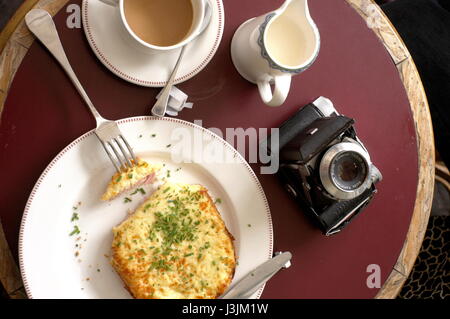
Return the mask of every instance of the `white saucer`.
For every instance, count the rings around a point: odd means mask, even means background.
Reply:
[[[164,53],[152,54],[146,54],[133,49],[122,38],[119,27],[119,18],[114,7],[107,5],[98,0],[83,0],[82,7],[82,17],[84,30],[89,44],[100,61],[111,71],[118,76],[127,81],[138,85],[150,87],[160,87],[164,86],[177,60],[180,49]],[[193,77],[207,65],[214,55],[220,43],[224,27],[224,13],[222,0],[210,0],[212,12],[212,17],[209,25],[200,36],[188,44],[176,78],[174,83],[181,83]]]

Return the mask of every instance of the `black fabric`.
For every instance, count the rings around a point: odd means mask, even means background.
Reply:
[[[421,249],[412,271],[400,293],[398,298],[407,299],[450,299],[450,220],[450,216],[431,216],[429,222]]]
[[[382,5],[383,9],[398,31],[409,50],[416,64],[427,95],[434,128],[436,147],[446,165],[450,168],[450,0],[398,0]]]

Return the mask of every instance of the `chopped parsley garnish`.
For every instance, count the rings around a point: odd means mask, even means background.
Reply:
[[[141,134],[137,137],[142,138],[142,134]]]
[[[129,174],[127,175],[128,179],[132,179],[133,178],[133,174]]]
[[[79,218],[78,214],[74,212],[71,218],[71,222],[78,220],[79,220]]]
[[[80,234],[80,231],[78,226],[76,225],[75,224],[73,231],[68,235],[72,236],[75,235]]]
[[[169,247],[165,247],[165,248],[162,253],[162,255],[167,256],[171,253],[172,249]]]
[[[150,270],[156,269],[157,270],[171,270],[170,266],[167,263],[164,259],[159,259],[159,260],[152,262],[152,263],[149,269]]]
[[[189,210],[184,205],[182,200],[179,197],[167,200],[168,205],[166,210],[162,212],[160,211],[155,212],[155,220],[149,230],[149,240],[158,241],[157,232],[162,240],[160,249],[158,248],[154,249],[153,254],[155,258],[159,258],[164,261],[167,260],[175,260],[180,257],[170,255],[177,250],[173,245],[177,245],[184,241],[192,241],[196,238],[195,233],[197,230],[197,225],[189,214]],[[158,261],[159,264],[154,264],[152,269],[165,268],[161,266],[161,261]],[[167,192],[169,190],[168,186],[163,192]],[[185,257],[191,256],[195,253],[185,255]]]
[[[122,177],[123,176],[119,176],[115,181],[117,183],[121,181]]]
[[[193,241],[194,237],[194,232],[196,227],[191,224],[184,219],[175,212],[163,214],[159,213],[155,213],[156,219],[153,225],[153,230],[161,233],[164,241],[163,244],[166,250],[171,247],[172,244],[176,243],[180,243],[185,240]]]
[[[127,203],[132,201],[130,198],[126,197],[124,199],[124,203]]]
[[[156,134],[151,134],[151,137],[154,137],[152,138],[156,137]]]
[[[210,247],[210,243],[208,242],[206,242],[205,245],[199,248],[200,251],[207,249]]]
[[[167,175],[166,175],[168,179],[171,175],[170,176],[171,171],[169,170],[167,170]]]
[[[223,201],[219,198],[217,198],[214,202],[214,204],[221,204],[222,202]]]
[[[134,195],[138,193],[139,191],[142,195],[146,194],[145,190],[142,188],[138,188],[132,193],[130,194],[133,195]]]
[[[166,149],[167,148],[171,147],[171,144],[167,144],[169,145],[166,145]]]
[[[192,192],[187,189],[183,189],[178,195],[169,192],[174,190],[169,185],[160,189],[160,196],[157,203],[147,204],[144,205],[144,212],[150,208],[154,214],[154,220],[152,224],[148,226],[146,235],[149,245],[155,245],[146,248],[146,260],[149,260],[148,271],[156,270],[163,271],[172,271],[173,269],[183,267],[181,263],[175,262],[181,258],[188,258],[192,256],[193,261],[201,260],[205,259],[205,250],[211,247],[210,242],[203,242],[201,247],[194,247],[190,244],[199,237],[199,229],[202,222],[213,224],[213,220],[200,220],[201,216],[195,217],[197,213],[201,215],[201,211],[197,209],[192,209],[189,204],[193,202],[197,202],[201,199],[203,194],[197,191]],[[138,260],[143,258],[144,252],[136,250],[139,255]],[[188,251],[181,252],[180,247],[188,248]],[[137,194],[140,190],[135,190],[131,195]],[[217,267],[216,262],[212,262],[213,266]],[[170,177],[170,170],[166,172]],[[207,286],[206,281],[202,286]],[[187,277],[189,273],[185,275]]]

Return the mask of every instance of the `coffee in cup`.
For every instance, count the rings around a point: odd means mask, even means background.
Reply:
[[[174,45],[182,41],[188,35],[193,23],[193,6],[191,0],[124,0],[124,10],[126,21],[133,32],[142,40],[147,43],[157,46],[165,47]]]
[[[115,6],[121,22],[121,31],[125,41],[138,50],[150,54],[177,49],[185,45],[194,39],[200,31],[203,21],[206,7],[205,0],[98,0],[109,5]]]

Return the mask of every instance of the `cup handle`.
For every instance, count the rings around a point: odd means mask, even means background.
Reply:
[[[269,81],[258,81],[257,83],[260,95],[264,103],[269,106],[274,107],[282,105],[286,99],[290,89],[291,75],[287,74],[283,75],[274,77],[275,86],[273,94]]]
[[[113,6],[117,6],[119,4],[119,0],[99,0],[102,2],[109,5]]]

